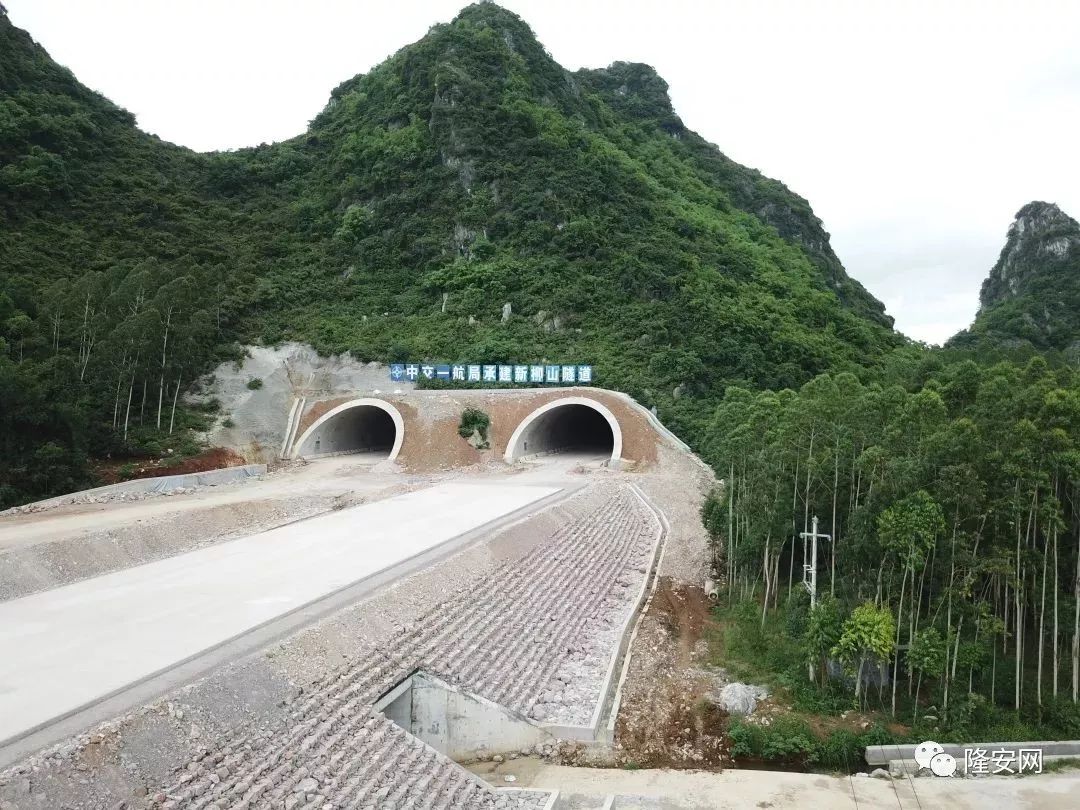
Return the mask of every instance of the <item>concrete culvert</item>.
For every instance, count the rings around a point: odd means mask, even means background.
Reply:
[[[585,398],[574,397],[551,402],[534,412],[519,425],[507,446],[506,461],[513,461],[521,458],[559,453],[571,453],[617,461],[621,455],[622,437],[618,423],[608,409],[596,402]]]
[[[403,423],[399,412],[388,403],[377,400],[358,400],[335,408],[316,421],[297,442],[293,457],[312,458],[335,455],[356,454],[365,456],[373,463],[396,458],[403,438]]]

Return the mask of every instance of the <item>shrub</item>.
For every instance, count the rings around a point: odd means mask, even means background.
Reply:
[[[864,751],[867,746],[888,744],[902,741],[878,724],[862,734],[846,729],[836,729],[822,739],[818,738],[807,723],[798,717],[780,717],[769,726],[760,726],[736,719],[730,721],[728,731],[731,756],[738,758],[752,758],[783,763],[811,764],[828,770],[851,771],[860,770],[865,766]]]
[[[880,724],[876,724],[859,737],[862,742],[863,747],[875,745],[886,745],[903,741],[903,740],[890,732]]]
[[[212,398],[206,401],[192,403],[186,406],[188,408],[193,411],[205,413],[215,413],[221,409],[221,404],[219,400],[215,398]]]
[[[779,718],[771,725],[763,728],[762,756],[767,759],[794,759],[807,762],[813,761],[817,752],[817,743],[811,730],[805,722],[796,718]]]
[[[1042,720],[1045,724],[1053,727],[1066,739],[1080,739],[1080,704],[1074,703],[1070,698],[1059,697],[1050,699],[1044,703]]]
[[[263,386],[263,381],[259,378],[251,378],[247,383],[247,388],[253,391],[261,389]]]
[[[471,438],[474,434],[478,434],[481,440],[477,447],[483,449],[489,446],[488,437],[488,431],[490,424],[490,417],[483,411],[472,408],[468,408],[463,411],[458,429],[459,436],[467,439]]]
[[[727,503],[724,497],[722,488],[717,487],[709,492],[701,508],[702,520],[711,539],[715,543],[722,542],[726,530],[727,518]]]
[[[864,752],[866,746],[865,735],[857,735],[850,730],[838,729],[829,734],[825,739],[817,744],[814,760],[818,766],[831,770],[837,770],[849,772],[865,765]]]
[[[798,718],[780,717],[770,726],[760,726],[737,720],[731,722],[728,729],[732,755],[736,757],[750,757],[768,760],[795,760],[801,762],[812,761],[816,752],[816,743],[812,732],[807,724]]]
[[[741,721],[732,721],[728,730],[728,735],[731,746],[730,750],[733,757],[752,757],[759,756],[761,750],[760,727],[749,725]]]
[[[951,730],[963,736],[968,733],[975,733],[977,729],[987,728],[993,721],[994,709],[985,696],[977,693],[960,694],[955,700],[950,708]]]
[[[820,686],[807,680],[805,667],[793,667],[776,679],[789,691],[793,705],[797,710],[810,713],[832,715],[838,714],[851,707],[851,692],[842,681],[830,679]]]

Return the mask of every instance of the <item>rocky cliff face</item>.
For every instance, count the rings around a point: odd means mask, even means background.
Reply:
[[[953,338],[953,345],[987,344],[1008,347],[1029,345],[1039,349],[1063,350],[1072,353],[1080,351],[1080,225],[1053,203],[1035,201],[1025,205],[1017,214],[1007,233],[1007,239],[999,258],[981,287],[980,308],[972,327]]]
[[[998,260],[982,287],[980,295],[980,312],[985,311],[1004,301],[1024,295],[1032,284],[1037,282],[1041,276],[1055,272],[1058,266],[1067,264],[1071,253],[1080,247],[1080,225],[1053,203],[1033,202],[1022,207],[1008,231],[1007,240]]]

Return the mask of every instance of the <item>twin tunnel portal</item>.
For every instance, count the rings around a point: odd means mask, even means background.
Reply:
[[[509,463],[522,459],[565,453],[579,454],[618,463],[622,452],[622,430],[613,413],[599,401],[586,397],[561,397],[540,406],[519,421],[506,444],[503,459]],[[406,427],[401,412],[389,401],[373,398],[360,398],[341,404],[321,416],[302,433],[290,455],[294,458],[316,458],[326,456],[352,454],[361,455],[373,463],[396,459],[404,442]]]

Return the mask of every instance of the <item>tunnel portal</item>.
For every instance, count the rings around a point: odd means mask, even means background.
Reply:
[[[523,457],[561,453],[572,453],[603,457],[607,459],[618,459],[621,452],[621,432],[613,416],[602,405],[575,397],[572,401],[557,400],[536,411],[521,423],[511,439],[506,452],[506,461],[513,461]]]
[[[375,462],[396,457],[401,441],[402,422],[400,416],[387,403],[369,402],[350,403],[335,409],[321,418],[312,425],[298,443],[295,456],[305,458],[312,458],[336,455],[363,454]]]

